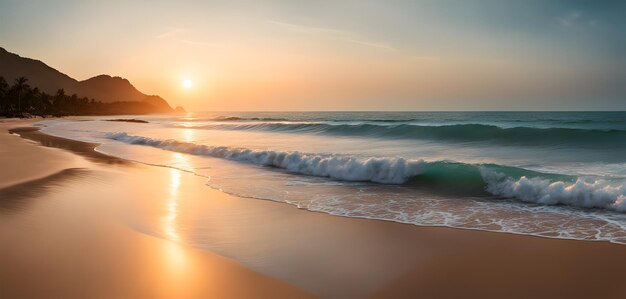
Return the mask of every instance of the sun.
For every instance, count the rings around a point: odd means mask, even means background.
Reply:
[[[190,89],[193,85],[193,84],[192,80],[188,79],[185,79],[183,82],[183,87],[187,89]]]

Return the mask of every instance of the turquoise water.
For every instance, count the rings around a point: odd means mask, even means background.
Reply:
[[[103,144],[97,149],[113,155],[146,163],[184,169],[207,177],[207,185],[238,196],[286,202],[307,209],[341,216],[372,218],[421,225],[446,226],[564,238],[626,242],[626,112],[213,112],[172,116],[134,116],[146,120],[149,124],[109,122],[100,120],[84,121],[46,122],[44,131],[55,135]]]

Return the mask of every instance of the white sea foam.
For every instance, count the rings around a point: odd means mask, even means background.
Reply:
[[[402,184],[410,177],[420,174],[422,169],[427,163],[422,160],[409,160],[401,158],[360,158],[349,156],[312,154],[297,152],[262,150],[257,150],[219,146],[200,145],[168,139],[162,140],[139,136],[132,136],[122,132],[108,134],[107,137],[116,140],[131,144],[146,145],[172,151],[201,155],[281,168],[296,173],[330,178],[348,181],[366,181],[389,184]]]
[[[107,133],[106,137],[130,144],[145,145],[172,151],[200,155],[280,168],[295,173],[330,178],[347,181],[359,181],[389,184],[402,184],[419,175],[424,175],[427,168],[443,165],[447,162],[428,162],[421,160],[412,160],[400,158],[368,158],[344,155],[320,154],[284,151],[260,150],[196,144],[169,139],[165,140],[130,135],[124,132]],[[616,183],[594,178],[578,178],[575,182],[553,181],[542,177],[530,178],[525,177],[517,178],[508,175],[502,170],[494,170],[486,166],[464,165],[471,168],[475,167],[482,178],[482,188],[493,195],[546,205],[555,205],[559,204],[587,208],[600,208],[626,213],[626,185],[622,182]],[[441,169],[438,175],[453,175],[454,169]],[[455,179],[446,181],[453,184]]]
[[[442,226],[568,239],[604,241],[626,244],[626,215],[623,208],[625,167],[623,153],[614,150],[612,156],[573,148],[546,148],[539,157],[523,147],[475,150],[470,143],[456,146],[431,147],[423,142],[418,144],[389,139],[383,144],[371,144],[371,139],[363,140],[327,136],[287,135],[276,139],[272,132],[271,143],[256,138],[266,138],[261,134],[242,134],[232,131],[195,130],[191,137],[199,143],[208,139],[217,144],[228,144],[249,148],[263,148],[269,144],[287,154],[299,153],[300,157],[289,161],[308,160],[303,156],[341,159],[361,163],[376,155],[411,157],[406,162],[421,162],[408,171],[398,172],[400,179],[381,182],[386,185],[345,181],[353,178],[368,181],[372,175],[340,176],[339,170],[332,181],[323,177],[292,175],[300,171],[294,162],[291,172],[269,171],[232,162],[203,159],[202,145],[164,140],[181,134],[178,130],[158,125],[151,119],[152,127],[128,123],[55,121],[46,124],[45,132],[56,136],[103,144],[96,150],[115,156],[148,164],[182,168],[210,178],[206,182],[211,187],[237,196],[278,201],[309,210],[342,216],[376,219],[428,226]],[[431,188],[422,188],[420,184],[444,177],[444,189],[455,190],[458,183],[472,182],[497,196],[479,195],[463,191],[452,194],[431,192]],[[284,166],[261,163],[263,159],[236,160],[243,159],[241,155],[208,156],[279,168]],[[182,156],[159,152],[159,148],[198,156]],[[441,162],[446,157],[467,163]],[[532,173],[519,168],[498,165],[522,165]],[[153,148],[132,146],[128,144],[146,144]],[[104,135],[113,131],[128,132],[124,134],[112,133],[103,139]],[[376,158],[376,160],[394,161],[395,158]],[[581,209],[573,206],[593,207],[597,209]],[[418,176],[415,181],[410,179],[414,172]],[[110,137],[119,137],[121,142],[113,141]],[[188,161],[185,167],[176,161]],[[223,147],[227,152],[237,148]],[[397,184],[408,180],[410,184]],[[338,149],[345,154],[334,153]],[[312,152],[325,154],[306,154]]]
[[[521,177],[517,180],[505,177],[501,174],[485,174],[487,185],[486,190],[492,194],[510,198],[515,198],[526,202],[530,202],[548,205],[555,205],[559,204],[589,208],[600,208],[612,210],[620,212],[626,212],[626,186],[623,182],[620,184],[611,184],[604,180],[579,178],[573,183],[566,183],[561,181],[553,182],[546,179]]]

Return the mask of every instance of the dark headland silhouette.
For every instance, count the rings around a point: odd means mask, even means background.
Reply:
[[[127,79],[105,75],[101,75],[82,81],[78,81],[38,60],[22,57],[0,47],[0,115],[12,116],[37,115],[93,115],[162,113],[185,112],[181,107],[171,108],[165,100],[156,95],[147,95],[137,90]]]

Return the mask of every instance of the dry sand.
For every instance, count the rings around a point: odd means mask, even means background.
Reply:
[[[91,145],[47,137],[37,132],[22,130],[21,135],[56,148],[44,147],[6,133],[6,129],[26,124],[0,123],[0,162],[2,166],[0,200],[0,298],[50,297],[57,298],[157,298],[304,297],[310,294],[322,297],[351,298],[371,297],[396,298],[625,298],[626,246],[607,243],[563,240],[445,228],[420,227],[381,221],[337,217],[301,210],[285,204],[235,197],[207,187],[204,179],[178,170],[123,162],[94,153]]]

